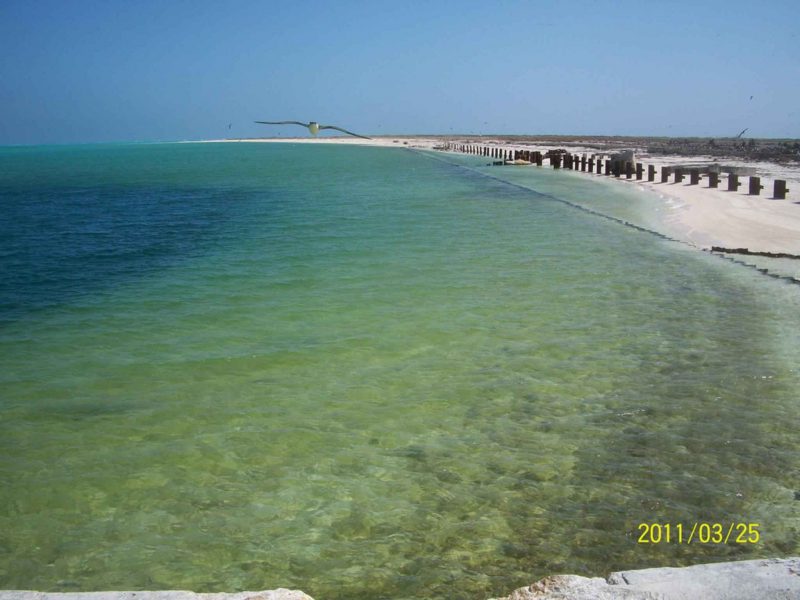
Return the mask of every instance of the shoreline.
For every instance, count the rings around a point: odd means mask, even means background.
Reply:
[[[753,253],[800,255],[800,164],[782,164],[765,161],[749,162],[740,158],[723,159],[701,154],[649,154],[642,147],[619,140],[602,140],[566,142],[556,136],[550,144],[544,139],[533,142],[500,140],[483,136],[478,139],[468,138],[458,141],[507,151],[520,150],[545,152],[550,149],[565,148],[572,154],[607,155],[625,149],[633,150],[637,161],[653,165],[658,169],[691,163],[700,166],[714,164],[755,169],[755,174],[762,177],[763,192],[757,196],[749,195],[744,177],[739,191],[729,192],[721,188],[709,188],[704,180],[698,185],[691,185],[688,181],[664,183],[613,177],[572,170],[576,176],[612,180],[622,185],[634,186],[640,192],[657,195],[663,208],[659,231],[703,250],[710,250],[714,247],[733,249],[745,248]],[[338,144],[440,151],[443,143],[450,140],[450,136],[388,136],[369,140],[342,137],[302,138],[271,138],[206,140],[184,143],[263,143]],[[786,199],[771,199],[774,179],[786,180],[788,187]],[[537,168],[551,168],[547,165]]]

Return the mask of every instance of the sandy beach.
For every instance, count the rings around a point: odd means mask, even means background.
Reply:
[[[402,147],[431,150],[441,147],[444,141],[512,150],[545,151],[562,147],[573,154],[599,155],[605,152],[605,156],[624,148],[634,150],[636,161],[657,167],[659,173],[663,166],[720,164],[726,166],[754,168],[764,187],[759,196],[748,195],[747,176],[740,176],[741,186],[737,192],[727,192],[727,178],[722,174],[719,188],[710,188],[705,177],[698,185],[690,185],[688,175],[683,183],[674,183],[673,176],[668,183],[639,181],[574,171],[580,176],[616,181],[619,185],[634,186],[644,192],[658,195],[663,203],[662,232],[705,250],[713,247],[746,248],[751,251],[800,255],[800,163],[780,164],[772,162],[717,158],[705,155],[650,154],[642,147],[611,142],[605,144],[606,149],[599,149],[597,140],[565,144],[562,139],[511,142],[489,137],[456,139],[433,136],[387,136],[367,140],[358,138],[332,137],[265,138],[233,140],[208,140],[219,142],[340,144],[388,147]],[[786,180],[789,190],[784,200],[772,199],[773,182],[777,179]],[[543,168],[550,168],[547,159]]]

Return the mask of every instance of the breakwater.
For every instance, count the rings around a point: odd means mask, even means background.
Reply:
[[[655,182],[658,173],[661,183],[684,183],[688,176],[689,185],[699,185],[704,178],[708,188],[719,188],[723,176],[726,180],[726,191],[737,192],[743,184],[739,177],[748,177],[748,195],[759,196],[765,187],[753,168],[716,165],[657,166],[636,161],[633,151],[627,150],[614,153],[574,154],[564,149],[553,149],[545,151],[506,148],[494,145],[474,144],[457,144],[447,143],[439,149],[447,151],[483,156],[494,159],[493,164],[502,165],[506,164],[544,166],[546,161],[554,169],[565,169],[632,180]],[[772,187],[772,199],[785,199],[789,190],[786,180],[774,179]]]

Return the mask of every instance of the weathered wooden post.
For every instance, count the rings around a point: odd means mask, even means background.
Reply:
[[[719,173],[717,172],[709,172],[709,188],[718,188],[719,180]]]
[[[655,180],[656,169],[654,165],[648,165],[648,182],[654,182]]]
[[[731,173],[728,176],[728,187],[727,191],[737,191],[741,184],[738,180],[738,175]]]
[[[633,166],[632,162],[626,160],[625,165],[625,171],[626,179],[632,179],[633,175]]]
[[[760,191],[765,187],[761,184],[759,176],[751,176],[749,180],[749,195],[753,195],[756,196],[760,195]]]
[[[610,176],[612,168],[610,159],[605,159],[604,164],[604,173],[606,176]]]
[[[680,167],[676,167],[674,171],[674,183],[682,183],[684,178],[683,169]]]
[[[596,172],[597,174],[601,174],[603,160],[602,155],[597,157],[596,162],[597,169]]]
[[[636,163],[636,180],[639,181],[643,179],[643,167],[642,163]]]
[[[670,175],[671,173],[671,168],[667,166],[662,166],[661,171],[661,183],[667,183]]]
[[[618,178],[621,176],[622,172],[622,161],[618,160],[614,160],[612,164],[612,169],[614,176]]]
[[[690,185],[698,185],[701,177],[699,170],[700,169],[691,169],[690,172]]]
[[[774,180],[774,190],[773,197],[776,199],[785,199],[788,191],[790,191],[786,186],[786,180]]]
[[[554,169],[560,169],[561,167],[561,157],[559,154],[553,153],[550,157],[551,165],[552,165]]]
[[[581,170],[582,172],[586,172],[587,168],[587,158],[586,154],[583,154],[581,158]]]
[[[594,155],[592,155],[588,160],[588,172],[593,174],[594,170],[595,162]]]

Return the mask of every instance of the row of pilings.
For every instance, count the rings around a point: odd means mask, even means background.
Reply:
[[[489,157],[496,160],[493,164],[529,164],[541,167],[546,159],[555,170],[561,168],[621,178],[642,180],[646,177],[648,182],[655,182],[658,174],[661,183],[668,183],[672,177],[674,183],[684,183],[687,176],[689,180],[688,185],[699,185],[702,179],[706,177],[709,188],[719,188],[721,174],[727,178],[727,191],[738,191],[742,184],[739,180],[740,175],[733,172],[723,174],[706,169],[665,166],[658,167],[613,156],[602,155],[572,154],[563,149],[549,150],[545,152],[527,150],[509,149],[493,146],[466,144],[447,144],[443,150]],[[774,180],[773,199],[785,199],[789,190],[785,180]],[[748,194],[758,196],[764,187],[761,183],[761,177],[749,176]]]

